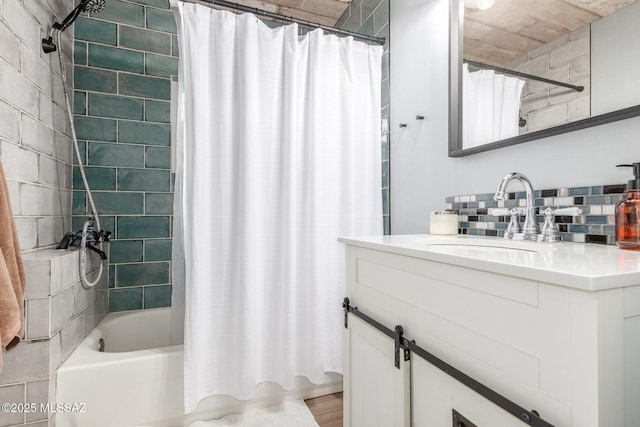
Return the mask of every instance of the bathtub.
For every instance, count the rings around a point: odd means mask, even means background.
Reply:
[[[242,412],[255,407],[263,407],[275,405],[285,400],[315,397],[340,391],[342,387],[342,376],[337,374],[327,374],[323,385],[313,385],[304,378],[298,378],[294,390],[286,391],[274,383],[264,383],[259,386],[255,397],[250,401],[239,401],[229,396],[214,396],[201,401],[196,410],[188,415],[184,415],[183,394],[183,345],[170,346],[170,308],[156,309],[122,313],[111,313],[96,327],[69,357],[57,371],[57,404],[73,404],[56,413],[56,426],[61,427],[73,427],[175,426],[183,426],[197,419],[214,419],[232,413]],[[99,341],[103,337],[105,344],[105,352],[98,351]]]

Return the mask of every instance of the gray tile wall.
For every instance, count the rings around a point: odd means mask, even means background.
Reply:
[[[39,404],[55,401],[55,373],[57,368],[105,314],[107,275],[98,287],[88,291],[81,287],[78,276],[78,252],[58,252],[45,248],[57,242],[71,227],[72,146],[58,58],[57,54],[44,54],[41,48],[41,40],[49,31],[54,20],[61,21],[73,7],[73,0],[1,0],[0,5],[0,159],[6,173],[12,206],[24,259],[27,278],[25,297],[25,336],[23,341],[3,355],[4,366],[0,376],[0,403],[35,403],[37,412],[0,413],[0,426],[30,425],[37,426],[54,425],[54,414],[40,411]],[[63,33],[61,46],[66,72],[73,84],[72,52],[73,38],[72,30]]]
[[[53,21],[54,14],[60,19],[72,8],[73,0],[3,0],[0,10],[0,158],[4,167],[11,195],[11,200],[22,249],[26,250],[43,247],[57,242],[71,226],[71,179],[72,149],[59,63],[57,55],[43,54],[40,44],[41,39],[48,31]],[[63,34],[62,51],[64,55],[68,73],[71,78],[72,36],[70,31]]]
[[[382,158],[382,184],[384,231],[386,235],[391,233],[390,227],[389,176],[389,116],[390,112],[389,97],[389,62],[390,58],[389,45],[389,0],[353,0],[336,23],[335,27],[363,34],[379,37],[385,37],[387,41],[384,47],[382,62],[382,85],[381,90],[382,104],[382,138],[381,142]]]
[[[23,255],[27,280],[25,296],[25,336],[23,341],[3,355],[4,366],[0,374],[0,403],[33,405],[34,411],[0,414],[0,426],[32,425],[55,426],[55,414],[42,410],[40,404],[56,402],[56,370],[106,315],[107,301],[108,277],[106,273],[95,287],[87,289],[81,284],[79,274],[79,257],[77,251],[59,251],[52,248],[28,252]],[[90,256],[89,279],[95,280],[98,262],[97,256]]]

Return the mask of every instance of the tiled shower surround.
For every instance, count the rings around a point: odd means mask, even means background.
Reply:
[[[170,123],[171,77],[178,74],[178,51],[175,22],[167,0],[108,0],[102,12],[80,17],[75,24],[74,62],[75,66],[74,106],[75,124],[89,184],[98,210],[101,214],[102,228],[113,232],[109,255],[110,275],[109,310],[116,311],[169,306],[171,302],[170,267],[173,190],[170,166]],[[73,230],[79,230],[86,216],[88,205],[77,166],[73,168]]]
[[[540,226],[544,223],[544,216],[540,213],[547,207],[553,207],[558,208],[576,206],[583,210],[583,214],[574,217],[570,216],[556,216],[555,221],[559,227],[561,236],[564,241],[580,243],[615,244],[615,205],[625,197],[626,184],[612,185],[551,189],[535,191],[536,220]],[[494,193],[455,196],[446,198],[448,208],[459,212],[459,234],[502,237],[509,223],[509,216],[491,216],[491,209],[498,207],[525,207],[525,192],[511,192],[508,200],[498,202],[493,200]],[[524,224],[524,215],[519,222]]]

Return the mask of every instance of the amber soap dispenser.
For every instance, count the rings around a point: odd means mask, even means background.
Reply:
[[[615,233],[616,243],[621,249],[640,250],[640,163],[627,164],[617,165],[617,167],[632,167],[633,171],[634,179],[629,181],[626,192],[627,198],[617,203],[615,210]]]

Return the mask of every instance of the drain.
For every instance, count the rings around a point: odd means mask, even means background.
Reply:
[[[104,352],[105,350],[105,342],[103,338],[100,338],[98,344],[98,351],[100,352]]]

